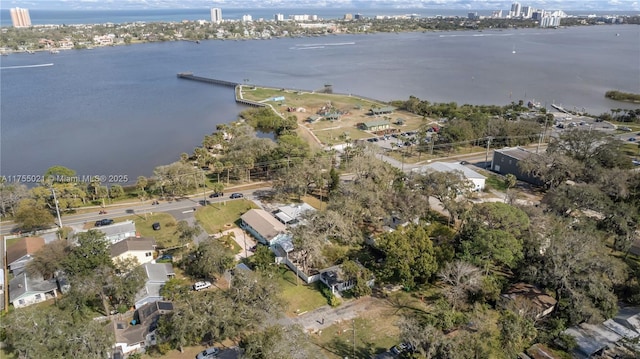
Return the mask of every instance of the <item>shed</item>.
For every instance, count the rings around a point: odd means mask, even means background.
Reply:
[[[368,131],[375,131],[386,130],[390,128],[390,122],[387,120],[379,120],[377,121],[372,121],[366,122],[361,125],[361,129]]]

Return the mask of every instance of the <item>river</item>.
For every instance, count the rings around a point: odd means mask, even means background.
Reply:
[[[178,79],[177,72],[190,71],[197,75],[253,84],[315,90],[330,82],[335,92],[351,93],[383,100],[406,99],[412,95],[429,101],[503,105],[513,101],[533,99],[549,107],[553,103],[598,114],[613,108],[638,108],[632,105],[604,99],[605,91],[614,89],[640,94],[640,25],[613,26],[574,27],[563,29],[531,29],[355,35],[240,41],[169,42],[66,51],[58,53],[13,54],[1,57],[0,110],[0,174],[7,176],[43,173],[49,166],[62,165],[74,169],[81,175],[125,175],[133,181],[139,175],[151,176],[154,167],[177,160],[181,152],[190,152],[218,124],[233,121],[244,107],[234,104],[232,89]],[[14,67],[49,64],[54,65],[38,67]]]

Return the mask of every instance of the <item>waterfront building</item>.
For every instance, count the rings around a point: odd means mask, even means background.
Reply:
[[[248,14],[242,16],[242,21],[245,22],[252,22],[253,20],[252,21],[252,16]]]
[[[512,18],[519,17],[521,12],[521,4],[517,2],[514,2],[511,6],[510,17]]]
[[[530,6],[523,6],[522,9],[521,14],[523,18],[528,19],[532,17],[534,10],[534,8]]]
[[[552,14],[545,14],[540,21],[540,25],[539,27],[543,28],[552,27],[556,27],[560,26],[560,23],[561,17],[557,16],[553,16]]]
[[[278,22],[280,22],[284,21],[284,15],[279,13],[274,15],[274,20]]]
[[[26,27],[31,27],[31,21],[28,9],[20,8],[10,8],[10,13],[12,21],[13,26],[17,28]]]
[[[470,20],[474,20],[478,19],[478,13],[476,12],[469,12],[468,15],[468,19]]]
[[[353,19],[353,15],[349,13],[348,13],[344,15],[344,20],[351,20]]]
[[[364,19],[364,16],[363,15],[358,13],[359,14],[355,14],[354,17],[355,20],[359,20]]]
[[[218,24],[222,22],[222,13],[220,8],[211,8],[211,22]]]
[[[492,12],[492,18],[502,18],[503,14],[502,15],[502,10],[497,10]]]
[[[542,19],[545,15],[545,11],[543,10],[538,10],[534,12],[533,11],[532,18],[534,20],[541,21]]]

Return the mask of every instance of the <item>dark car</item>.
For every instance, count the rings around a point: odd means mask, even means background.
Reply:
[[[238,198],[242,198],[244,197],[242,193],[232,193],[230,196],[230,198],[234,199]]]
[[[224,196],[224,193],[222,192],[216,192],[211,194],[210,193],[209,198],[213,198],[222,197]]]
[[[152,225],[152,229],[157,231],[161,229],[161,226],[159,222],[154,222]]]
[[[114,223],[114,220],[110,219],[103,219],[95,222],[95,225],[96,227],[110,225]]]

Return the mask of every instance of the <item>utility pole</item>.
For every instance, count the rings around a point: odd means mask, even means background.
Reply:
[[[355,321],[355,317],[352,322],[353,324],[353,357],[356,358],[356,332]]]
[[[486,146],[485,163],[485,168],[487,168],[489,167],[488,156],[489,149],[491,142],[493,138],[492,136],[487,136],[486,138],[487,142]]]
[[[62,228],[63,226],[61,219],[58,202],[56,195],[55,190],[52,185],[51,189],[53,196],[54,202],[55,204],[58,221],[59,227]]]
[[[203,205],[206,206],[207,204],[206,190],[205,173],[204,171],[201,171],[202,175],[203,189]]]

